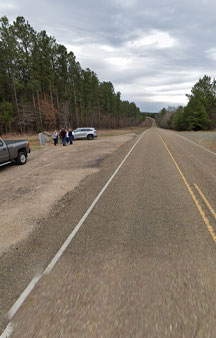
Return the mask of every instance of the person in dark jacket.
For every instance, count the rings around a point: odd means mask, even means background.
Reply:
[[[63,146],[66,146],[66,132],[65,128],[62,128],[61,132],[62,142]]]
[[[68,132],[70,143],[71,144],[73,144],[73,136],[72,131],[73,130],[69,129],[69,134]]]

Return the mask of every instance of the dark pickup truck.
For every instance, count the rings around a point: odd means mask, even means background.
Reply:
[[[4,141],[0,136],[0,166],[6,165],[7,164],[14,160],[19,164],[22,165],[26,163],[27,161],[27,157],[30,152],[30,146],[28,141],[26,140],[10,140]]]

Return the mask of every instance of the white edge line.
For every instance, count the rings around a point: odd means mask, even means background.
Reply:
[[[102,189],[84,215],[74,229],[62,246],[57,253],[45,270],[44,273],[45,274],[49,273],[53,268],[58,260],[62,255],[65,250],[68,246],[73,238],[76,234],[85,221],[88,216],[91,212],[98,201],[111,182],[118,172],[126,160],[137,144],[143,136],[149,129],[148,128],[141,136],[137,141],[123,160],[117,168],[113,174]]]
[[[122,161],[113,174],[102,189],[90,206],[84,215],[76,226],[72,232],[61,247],[49,264],[42,274],[32,279],[32,280],[23,292],[19,297],[15,303],[11,308],[8,313],[9,320],[12,320],[16,313],[22,305],[28,296],[34,288],[44,274],[47,274],[51,272],[55,265],[66,249],[74,237],[85,221],[88,216],[89,215],[100,198],[109,185],[131,153],[140,140],[149,129],[145,130],[139,138],[124,159]],[[9,336],[7,336],[1,336],[0,338],[5,338]],[[9,328],[11,323],[9,323],[8,326]]]
[[[13,327],[12,323],[9,323],[4,331],[0,337],[1,338],[9,338],[13,331]]]
[[[182,138],[187,141],[197,146],[210,153],[214,155],[215,157],[216,155],[216,153],[199,144],[189,139],[188,138],[178,134],[177,132],[173,132],[174,134],[181,138]]]
[[[42,276],[42,274],[38,276],[32,279],[32,280],[25,289],[14,304],[9,311],[8,314],[9,319],[11,320],[21,306],[24,302],[25,300],[34,288],[35,286],[41,278]]]

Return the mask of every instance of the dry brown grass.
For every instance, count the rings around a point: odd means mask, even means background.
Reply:
[[[41,147],[40,144],[38,134],[34,133],[30,134],[30,133],[21,134],[17,133],[9,133],[6,135],[2,135],[2,138],[6,140],[22,140],[24,139],[29,141],[30,145],[32,151],[40,150],[44,149],[53,145],[53,141],[51,136],[49,143],[47,142],[45,147]],[[99,137],[109,137],[121,135],[124,135],[132,133],[140,133],[144,130],[145,126],[141,124],[141,126],[132,127],[115,129],[97,129],[98,138]],[[52,131],[48,131],[52,134],[54,132]]]

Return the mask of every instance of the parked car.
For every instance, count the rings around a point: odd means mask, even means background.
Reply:
[[[4,141],[1,137],[0,139],[0,166],[2,166],[11,163],[12,160],[16,160],[17,164],[22,165],[26,163],[27,159],[28,153],[30,153],[30,146],[28,141],[26,140],[10,140]]]
[[[91,140],[97,137],[97,133],[95,129],[96,128],[78,128],[72,132],[73,138],[76,139],[86,139]]]

